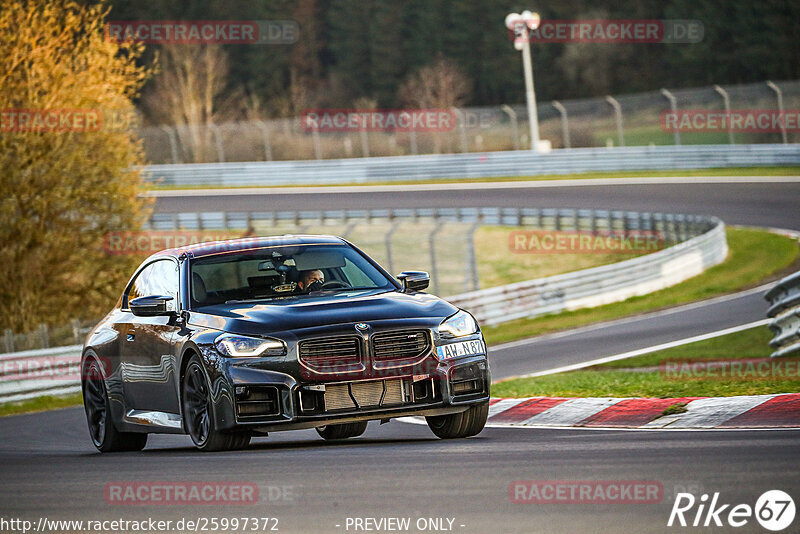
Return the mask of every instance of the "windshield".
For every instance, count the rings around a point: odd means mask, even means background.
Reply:
[[[271,247],[198,259],[191,263],[191,285],[192,307],[199,307],[235,301],[298,297],[344,291],[381,289],[392,290],[397,287],[357,251],[347,245],[304,245],[296,246]]]

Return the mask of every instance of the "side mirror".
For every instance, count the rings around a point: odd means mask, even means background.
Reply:
[[[129,307],[132,313],[136,316],[146,317],[161,316],[171,316],[176,312],[167,310],[167,302],[173,300],[173,296],[156,296],[145,296],[136,298],[129,301]]]
[[[421,291],[427,288],[430,282],[430,277],[428,273],[423,271],[405,271],[396,276],[403,283],[403,292],[416,291]]]

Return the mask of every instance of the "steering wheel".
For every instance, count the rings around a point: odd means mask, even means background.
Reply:
[[[324,283],[323,282],[322,289],[347,288],[353,287],[349,284],[341,281],[336,280],[332,280]]]

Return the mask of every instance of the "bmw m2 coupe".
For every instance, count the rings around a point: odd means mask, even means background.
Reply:
[[[408,270],[395,279],[357,247],[338,237],[309,235],[243,239],[201,244],[158,252],[143,262],[129,281],[114,309],[88,334],[82,353],[82,382],[84,402],[91,439],[100,452],[142,450],[150,433],[186,433],[203,452],[247,447],[252,436],[265,436],[272,431],[315,428],[324,440],[342,439],[362,435],[369,420],[387,421],[402,416],[424,416],[432,432],[440,438],[465,438],[481,432],[488,416],[490,376],[485,343],[478,324],[469,313],[423,291],[429,284],[428,273]]]

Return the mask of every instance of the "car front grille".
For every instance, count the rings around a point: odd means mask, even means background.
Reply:
[[[327,385],[324,398],[326,412],[327,411],[397,405],[404,403],[403,382],[400,378],[390,380],[383,380]]]
[[[373,357],[375,361],[386,361],[415,360],[425,355],[430,351],[431,345],[430,335],[427,330],[419,329],[415,330],[408,330],[385,332],[375,334],[372,339]]]
[[[314,370],[332,372],[339,370],[345,371],[361,364],[361,350],[362,344],[358,336],[334,336],[336,337],[319,338],[300,341],[299,346],[299,357],[302,362]]]

